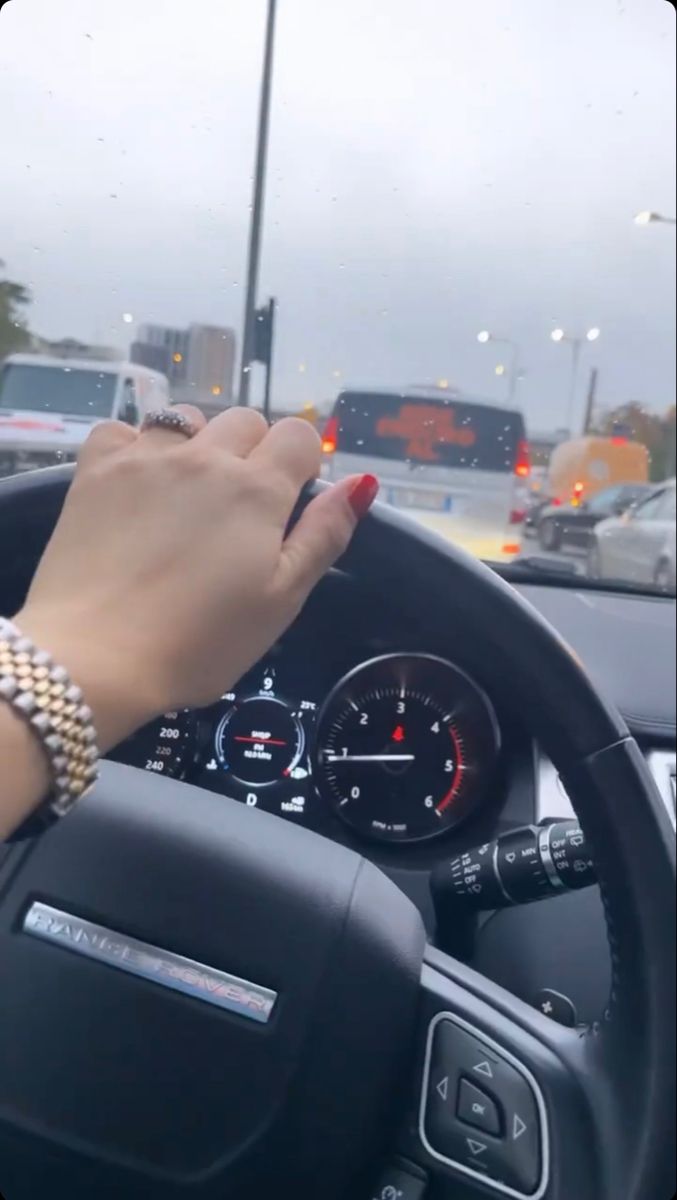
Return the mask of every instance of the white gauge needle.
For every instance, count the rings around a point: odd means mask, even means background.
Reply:
[[[332,763],[337,762],[408,762],[416,760],[414,754],[400,754],[390,755],[384,754],[382,755],[325,755],[325,761]]]

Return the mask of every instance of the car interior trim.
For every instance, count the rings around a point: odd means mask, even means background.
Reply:
[[[547,1111],[543,1094],[534,1076],[523,1063],[510,1052],[472,1024],[456,1014],[449,1012],[439,1012],[431,1021],[427,1035],[419,1114],[418,1133],[426,1152],[439,1162],[497,1192],[514,1200],[542,1200],[548,1189],[550,1178],[550,1148]],[[450,1022],[470,1034],[489,1049],[512,1065],[528,1083],[536,1102],[540,1126],[540,1141],[542,1160],[540,1181],[535,1192],[529,1193],[521,1192],[498,1180],[493,1179],[486,1174],[441,1154],[432,1147],[426,1133],[425,1125],[432,1056],[435,1033],[439,1023]]]

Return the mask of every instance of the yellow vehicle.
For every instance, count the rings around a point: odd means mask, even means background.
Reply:
[[[615,483],[646,483],[649,478],[649,453],[646,445],[621,437],[603,437],[589,436],[559,444],[552,453],[548,474],[548,491],[553,502],[578,504],[588,500],[602,490]]]

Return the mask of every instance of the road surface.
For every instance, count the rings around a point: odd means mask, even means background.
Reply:
[[[545,552],[540,546],[536,538],[522,537],[522,551],[519,558],[535,557],[545,562],[551,561],[553,565],[560,564],[570,564],[578,575],[586,576],[586,551],[569,548],[556,552]]]

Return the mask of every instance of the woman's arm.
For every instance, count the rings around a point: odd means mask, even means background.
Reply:
[[[24,609],[12,618],[22,632],[66,669],[92,709],[100,750],[104,753],[145,722],[167,710],[209,704],[230,687],[264,653],[297,614],[313,586],[347,546],[357,522],[376,496],[377,482],[369,476],[344,480],[311,503],[289,537],[284,536],[301,487],[320,473],[320,440],[307,422],[288,418],[271,427],[251,409],[231,408],[207,425],[198,410],[183,408],[199,430],[191,441],[170,430],[137,431],[116,422],[97,425],[85,446],[60,519],[35,576]],[[34,733],[0,700],[0,838],[9,834],[43,798],[49,783],[42,750]]]
[[[27,723],[6,704],[0,703],[0,761],[2,768],[0,775],[0,842],[22,821],[47,790],[49,783],[47,761],[34,734],[29,729]]]

